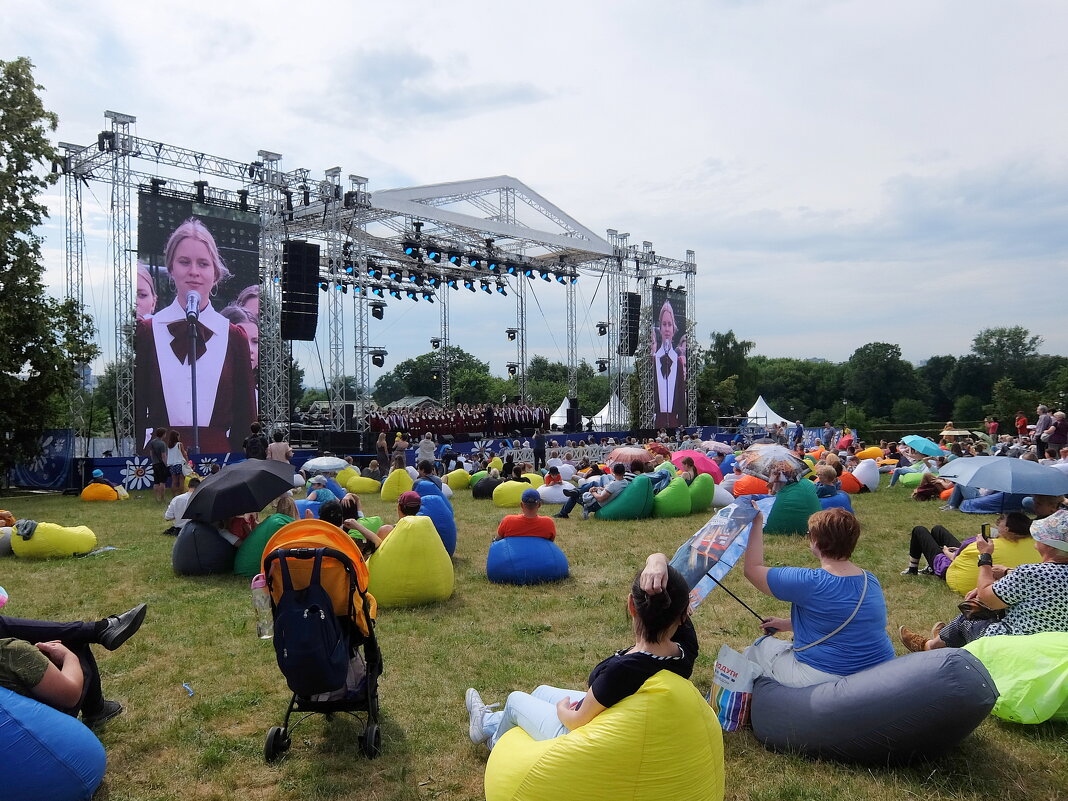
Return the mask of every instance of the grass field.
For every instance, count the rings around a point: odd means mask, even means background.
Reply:
[[[647,553],[672,550],[705,521],[702,517],[622,523],[558,521],[558,541],[570,559],[572,577],[561,584],[527,588],[489,584],[484,575],[486,551],[503,511],[462,491],[455,500],[459,530],[455,595],[444,605],[380,612],[378,630],[385,666],[380,695],[384,721],[382,757],[372,763],[359,756],[357,723],[317,716],[295,730],[291,752],[282,762],[268,767],[261,756],[267,727],[281,723],[289,695],[269,642],[257,640],[247,581],[233,576],[179,578],[170,569],[172,538],[163,536],[162,507],[144,492],[123,503],[86,503],[74,498],[41,495],[0,499],[18,517],[92,527],[100,543],[119,549],[86,558],[40,562],[9,558],[0,563],[0,582],[9,592],[8,615],[52,619],[95,619],[147,600],[150,608],[143,629],[118,651],[98,653],[106,696],[120,700],[127,709],[100,734],[108,753],[108,772],[97,798],[112,801],[170,799],[480,799],[487,751],[468,742],[463,696],[466,686],[479,687],[487,702],[500,701],[513,689],[529,690],[540,683],[582,687],[591,667],[615,649],[632,643],[624,603],[628,584]],[[837,799],[987,799],[1039,801],[1068,798],[1068,727],[1049,724],[1025,727],[990,719],[956,751],[940,761],[905,769],[867,769],[777,755],[765,751],[748,732],[725,735],[727,799],[830,801]],[[933,577],[901,577],[911,526],[942,522],[963,539],[990,518],[937,511],[937,503],[914,503],[902,488],[853,497],[864,531],[855,559],[879,578],[886,593],[894,642],[898,624],[922,629],[953,614],[957,597]],[[703,645],[692,680],[705,692],[712,680],[712,658],[722,642],[741,649],[759,633],[751,616],[723,593],[715,591],[694,619]],[[769,564],[815,566],[802,538],[768,537]],[[727,580],[732,590],[763,614],[785,614],[786,606],[760,595],[744,581],[739,568]],[[364,509],[392,520],[390,505],[368,497]]]

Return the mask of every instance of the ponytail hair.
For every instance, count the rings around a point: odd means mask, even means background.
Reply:
[[[631,590],[636,612],[635,621],[639,635],[652,642],[660,642],[671,625],[679,621],[688,608],[689,602],[689,589],[685,579],[679,571],[668,565],[668,579],[666,587],[658,594],[647,594],[640,586],[641,570],[635,576]]]

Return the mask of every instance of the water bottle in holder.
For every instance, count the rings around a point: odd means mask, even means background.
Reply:
[[[253,607],[256,615],[257,636],[261,639],[273,639],[274,630],[270,595],[267,589],[266,576],[261,573],[252,580],[251,587]]]

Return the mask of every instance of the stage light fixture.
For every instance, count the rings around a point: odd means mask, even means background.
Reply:
[[[479,257],[475,256],[469,257],[469,264],[471,268],[476,269],[480,268],[483,260]]]
[[[672,286],[673,279],[666,279],[665,286],[666,289],[671,290]]]
[[[523,270],[523,276],[529,279],[533,279],[535,275],[535,272],[533,268],[529,266],[525,266]]]
[[[406,293],[406,297],[414,302],[418,302],[418,294],[412,290],[408,290]]]
[[[372,288],[372,293],[379,297],[382,297],[384,292],[382,286],[376,286]]]
[[[492,294],[492,290],[490,288],[489,281],[481,280],[480,285],[482,291],[488,294]]]
[[[203,204],[205,201],[205,197],[206,187],[208,186],[208,182],[203,180],[194,181],[193,184],[196,189],[196,194],[197,202]],[[291,199],[290,200],[287,210],[292,210]]]
[[[509,275],[515,275],[517,271],[517,268],[515,264],[509,262],[505,264],[505,272]]]
[[[436,248],[428,247],[427,252],[427,258],[431,260],[432,262],[437,263],[441,263],[441,253]]]
[[[608,331],[608,323],[601,321],[596,324],[597,332],[599,336],[603,336],[607,335]]]
[[[456,252],[450,252],[448,255],[448,261],[451,265],[456,266],[460,266],[462,262],[463,258],[463,254]]]
[[[344,294],[348,294],[348,290],[347,285],[339,283],[335,285],[336,290],[341,292]]]
[[[384,365],[384,361],[388,353],[385,349],[374,349],[370,351],[373,366],[381,367]]]
[[[464,279],[464,288],[472,292],[476,291],[473,280],[468,279]]]
[[[321,291],[325,292],[328,290],[329,286],[328,282],[324,282],[322,281],[320,282],[319,283],[319,287]]]
[[[518,333],[518,329],[514,328],[506,328],[506,334],[509,341],[515,341]]]
[[[281,280],[281,277],[277,275],[273,276],[273,280],[275,284],[279,284]]]
[[[373,301],[368,304],[371,310],[372,317],[376,319],[383,319],[386,306],[386,304],[380,301]],[[376,294],[381,294],[381,288],[376,287],[374,290]]]
[[[596,363],[599,373],[603,373],[608,371],[608,361],[605,359],[597,359]]]
[[[495,273],[500,269],[500,265],[496,260],[491,258],[488,262],[488,271]]]
[[[310,189],[306,186],[302,186],[302,203],[305,207],[310,205]]]
[[[510,376],[515,376],[518,372],[519,364],[514,362],[510,362],[506,364],[507,368],[507,371]]]
[[[654,288],[659,287],[660,283],[660,279],[659,277],[655,277],[653,281],[653,286]]]
[[[503,296],[507,296],[505,285],[499,282],[496,285],[496,291]]]
[[[448,287],[454,289],[458,289],[458,283],[456,278],[449,277],[446,282]]]
[[[389,269],[388,276],[391,281],[396,281],[400,273],[396,267],[391,266]]]
[[[432,348],[436,350],[440,348],[441,344],[441,339],[436,337],[430,339],[430,343]]]
[[[429,303],[434,304],[434,294],[427,292],[423,292],[423,299]]]
[[[389,293],[392,297],[400,299],[401,293],[399,289],[395,287],[389,289]]]
[[[553,275],[551,271],[541,271],[541,279],[547,282],[551,282]]]
[[[437,276],[432,275],[427,277],[427,283],[432,287],[436,288],[440,280]]]
[[[578,274],[573,274],[575,275],[571,275],[569,279],[571,284],[576,284],[578,280]]]
[[[566,276],[563,274],[558,274],[556,277],[557,282],[561,284],[565,284],[566,282]]]
[[[418,243],[407,241],[403,243],[403,251],[406,256],[418,260],[420,257],[420,253]]]
[[[355,266],[351,261],[347,261],[344,265],[344,271],[350,275],[354,274],[355,270]]]

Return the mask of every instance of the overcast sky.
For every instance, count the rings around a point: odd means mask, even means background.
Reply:
[[[844,359],[868,341],[898,342],[908,360],[965,352],[982,327],[1022,324],[1045,338],[1044,352],[1068,354],[1068,327],[1063,324],[1068,243],[1068,3],[976,0],[953,2],[591,2],[309,2],[68,3],[6,0],[0,53],[31,57],[48,106],[61,117],[57,141],[93,143],[107,108],[136,115],[139,136],[249,161],[261,147],[284,154],[283,168],[308,167],[316,177],[331,166],[370,177],[370,190],[507,174],[523,181],[594,231],[616,228],[676,259],[697,251],[697,336],[730,328],[768,355]],[[452,341],[489,362],[498,374],[514,355],[503,330],[515,322],[512,298],[460,292],[453,306]],[[86,295],[98,316],[105,359],[113,353],[105,184],[93,183],[84,208],[90,255]],[[396,302],[371,329],[371,342],[389,347],[387,367],[426,350],[438,327],[437,306]],[[564,360],[563,288],[539,283],[528,306],[529,352]],[[604,290],[580,281],[580,355],[591,360],[605,354],[589,324],[604,317]],[[45,235],[49,286],[62,294],[62,186],[56,185]],[[315,382],[315,348],[302,343],[294,351]]]

